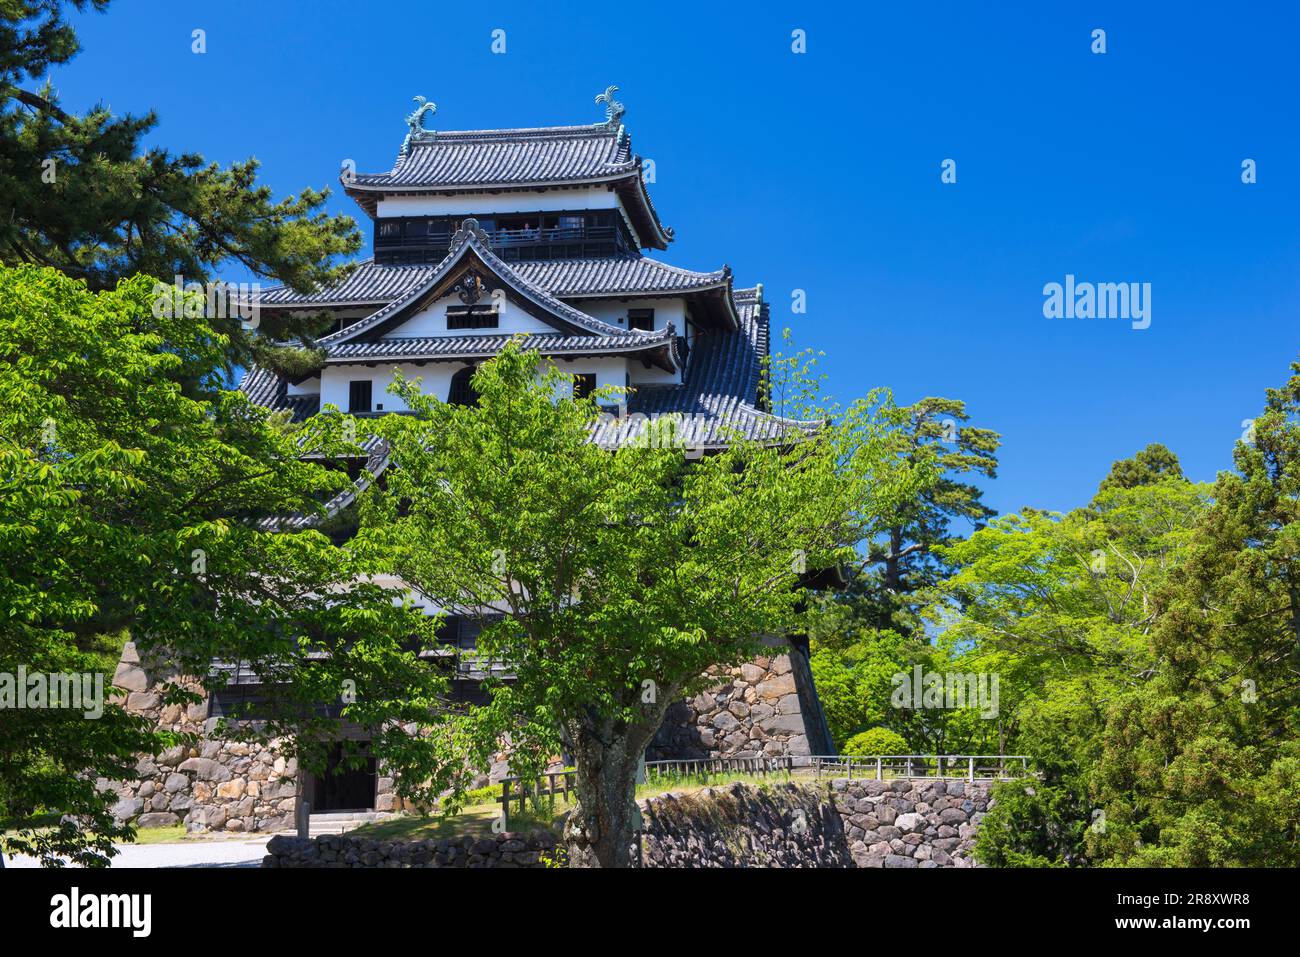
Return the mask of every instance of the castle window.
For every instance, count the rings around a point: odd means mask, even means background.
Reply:
[[[650,331],[654,331],[654,309],[650,308],[628,309],[628,328],[637,330]]]
[[[349,382],[349,413],[372,412],[372,380],[354,380]]]
[[[455,373],[451,380],[447,402],[451,405],[473,406],[478,404],[478,395],[470,381],[477,367],[470,366],[462,369]]]
[[[582,373],[574,375],[573,395],[574,399],[582,399],[591,395],[597,387],[597,375],[589,373]]]
[[[475,305],[471,306],[447,306],[446,320],[448,330],[499,328],[499,315],[495,307],[484,305]]]

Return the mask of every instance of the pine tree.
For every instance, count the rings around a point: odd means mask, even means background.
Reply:
[[[256,179],[257,163],[253,158],[224,168],[190,152],[175,154],[161,147],[142,149],[141,141],[158,123],[154,113],[116,117],[101,105],[80,116],[63,109],[49,83],[40,80],[51,67],[69,62],[81,48],[73,28],[64,18],[63,0],[18,0],[0,5],[0,264],[50,265],[98,290],[113,289],[122,278],[144,273],[170,285],[179,274],[185,282],[206,283],[233,266],[304,292],[342,277],[333,260],[358,251],[362,239],[352,218],[322,211],[329,190],[306,189],[278,202]],[[246,364],[253,356],[276,366],[278,355],[270,343],[303,337],[307,343],[322,326],[321,318],[260,317],[259,337],[242,327],[238,316],[209,317],[215,329],[231,338],[230,365]],[[72,0],[67,6],[104,11],[109,0]]]

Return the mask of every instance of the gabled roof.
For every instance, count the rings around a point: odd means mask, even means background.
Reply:
[[[719,324],[735,328],[738,321],[731,297],[732,279],[730,267],[704,272],[684,269],[636,254],[603,258],[519,261],[508,264],[517,275],[558,299],[683,297],[701,303],[711,313],[716,313]],[[261,290],[257,303],[263,309],[331,309],[387,305],[429,279],[440,264],[395,265],[375,263],[371,258],[360,262],[342,283],[305,295],[282,285]]]
[[[393,328],[405,318],[450,290],[455,281],[471,268],[479,268],[494,277],[507,294],[525,306],[534,315],[566,333],[605,336],[623,335],[625,331],[586,314],[558,299],[545,289],[528,280],[491,252],[485,235],[473,219],[466,219],[453,238],[448,255],[430,272],[391,302],[371,315],[321,339],[319,344],[327,347],[361,338],[374,338]],[[648,337],[652,333],[637,333]]]
[[[672,230],[662,226],[643,182],[641,158],[633,154],[625,127],[606,124],[494,130],[430,132],[410,142],[388,173],[344,175],[340,178],[346,192],[373,217],[380,197],[393,194],[492,192],[571,186],[605,185],[619,194],[643,245],[663,250],[673,238]]]
[[[714,325],[735,329],[739,321],[732,299],[732,274],[729,265],[708,273],[685,270],[640,256],[574,260],[529,261],[512,264],[517,271],[556,296],[565,299],[606,298],[615,293],[627,298],[650,298],[669,295],[687,297],[702,306]]]
[[[386,304],[404,294],[431,274],[438,264],[399,265],[377,264],[371,258],[359,262],[342,282],[307,293],[300,293],[287,286],[280,285],[259,290],[257,302],[262,308],[309,309],[343,308]]]

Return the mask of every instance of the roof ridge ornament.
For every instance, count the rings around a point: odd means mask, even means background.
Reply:
[[[621,119],[625,112],[624,105],[614,99],[614,94],[618,92],[619,88],[612,84],[602,93],[595,96],[595,104],[605,103],[606,125],[612,130],[617,130],[621,125]]]
[[[436,135],[436,131],[424,127],[424,114],[436,114],[436,104],[427,100],[423,95],[416,95],[413,99],[417,106],[415,110],[406,117],[405,121],[408,127],[408,133],[403,143],[400,154],[403,157],[407,155],[408,149],[412,143],[431,142]]]

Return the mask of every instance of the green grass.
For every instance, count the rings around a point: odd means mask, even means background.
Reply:
[[[133,843],[143,845],[169,843],[186,839],[186,828],[182,823],[172,826],[138,829]]]
[[[470,836],[475,837],[491,836],[492,824],[500,815],[500,803],[467,806],[454,816],[435,815],[431,816],[403,815],[381,821],[369,822],[347,832],[347,836],[386,840],[407,840],[412,841]],[[527,814],[512,813],[509,828],[513,831],[525,831],[558,826],[564,811],[570,807],[557,800],[554,814],[533,812],[531,808]]]
[[[638,799],[659,795],[670,792],[690,792],[709,787],[716,787],[734,783],[743,783],[759,786],[786,783],[793,779],[786,771],[778,771],[766,775],[735,772],[717,772],[682,775],[652,775],[649,781],[645,784],[637,786],[636,795]]]
[[[133,844],[151,844],[168,843],[186,839],[186,829],[182,823],[174,826],[138,829]],[[22,829],[49,830],[58,824],[61,814],[41,814],[24,820],[11,819],[0,822],[0,834],[15,832]]]
[[[409,841],[463,837],[483,837],[492,834],[492,824],[501,814],[500,784],[477,789],[468,793],[466,806],[456,815],[400,815],[383,821],[369,822],[347,832],[348,836],[385,840],[402,840]],[[669,792],[687,792],[739,782],[758,786],[789,781],[791,776],[783,772],[766,775],[719,772],[688,775],[656,776],[636,789],[636,798],[641,799]],[[577,802],[555,794],[553,801],[543,797],[538,808],[530,807],[522,815],[512,800],[510,831],[526,831],[545,828],[560,830],[565,816]]]
[[[14,832],[26,829],[42,830],[57,826],[62,816],[59,812],[45,812],[26,817],[15,817],[0,819],[0,833]]]

